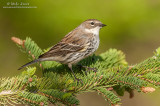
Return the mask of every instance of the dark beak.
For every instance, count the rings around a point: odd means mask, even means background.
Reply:
[[[102,24],[101,23],[101,27],[107,26],[108,25]]]

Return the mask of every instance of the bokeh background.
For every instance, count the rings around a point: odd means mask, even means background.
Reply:
[[[24,39],[28,36],[32,38],[42,49],[48,48],[58,42],[66,34],[76,27],[82,22],[87,19],[97,19],[108,25],[100,31],[100,39],[101,41],[100,46],[96,54],[102,53],[110,48],[116,48],[122,50],[126,54],[126,58],[130,65],[136,64],[153,55],[153,51],[160,46],[160,0],[76,0],[39,0],[0,0],[0,77],[9,77],[17,75],[21,72],[16,69],[28,61],[27,56],[19,51],[15,44],[9,39],[14,36]],[[133,99],[129,99],[128,93],[125,93],[125,95],[122,99],[123,106],[160,106],[159,96],[160,98],[160,91],[156,90],[153,94],[147,94],[139,93],[135,92],[135,96]],[[78,96],[80,100],[81,106],[106,106],[107,104],[103,98],[95,93],[86,93]],[[8,9],[2,7],[7,5],[8,2],[18,2],[29,3],[29,6],[37,6],[37,8],[28,8],[26,9],[22,8]]]

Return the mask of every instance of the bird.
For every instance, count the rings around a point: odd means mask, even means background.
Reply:
[[[89,56],[95,52],[98,49],[100,41],[99,36],[99,32],[102,27],[107,26],[100,21],[96,19],[88,19],[81,23],[81,24],[66,35],[64,37],[62,40],[50,48],[50,50],[43,54],[38,57],[38,59],[36,59],[22,66],[17,70],[19,70],[25,67],[35,63],[37,62],[48,61],[55,61],[64,64],[68,65],[69,68],[72,72],[74,76],[74,77],[78,82],[82,80],[80,79],[78,79],[75,74],[71,66],[77,63],[83,59]]]

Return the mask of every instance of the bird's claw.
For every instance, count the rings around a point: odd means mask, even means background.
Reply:
[[[79,84],[80,81],[82,85],[83,83],[83,81],[82,80],[75,77],[75,80],[77,80],[77,84]]]
[[[97,71],[97,69],[95,68],[87,67],[88,71],[92,71],[91,70],[96,73]]]
[[[79,66],[81,71],[82,67],[88,69],[87,71],[91,71],[92,69],[93,72],[97,72],[97,69],[95,68],[88,67],[86,66],[78,65],[78,68]]]

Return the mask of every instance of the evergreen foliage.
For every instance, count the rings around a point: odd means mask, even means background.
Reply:
[[[137,90],[137,91],[146,93],[148,92],[152,92],[156,89],[147,86],[154,86],[158,88],[160,85],[160,48],[158,48],[152,57],[149,58],[140,63],[133,66],[129,66],[125,59],[125,56],[122,51],[114,49],[110,49],[104,53],[97,55],[93,55],[79,62],[81,64],[89,67],[93,67],[97,69],[97,72],[89,71],[86,69],[82,68],[82,72],[78,66],[74,66],[73,69],[75,73],[78,78],[82,79],[83,83],[84,84],[78,83],[74,79],[71,72],[66,65],[63,65],[59,63],[52,61],[41,62],[37,64],[39,68],[31,67],[26,68],[20,75],[10,78],[0,78],[0,105],[6,105],[10,104],[14,105],[19,104],[42,105],[40,106],[51,104],[59,105],[62,104],[71,106],[72,105],[80,105],[79,101],[75,95],[86,92],[98,92],[98,94],[101,94],[110,105],[115,105],[120,104],[121,100],[118,96],[123,96],[125,91],[129,92],[131,98],[133,95],[133,90]],[[15,37],[11,39],[18,45],[18,46],[23,52],[27,53],[30,60],[33,60],[39,56],[39,55],[48,50],[41,50],[36,43],[29,38],[28,37],[23,41]],[[38,77],[35,75],[35,71],[42,71],[43,75],[42,77]],[[116,91],[117,95],[113,92]]]

